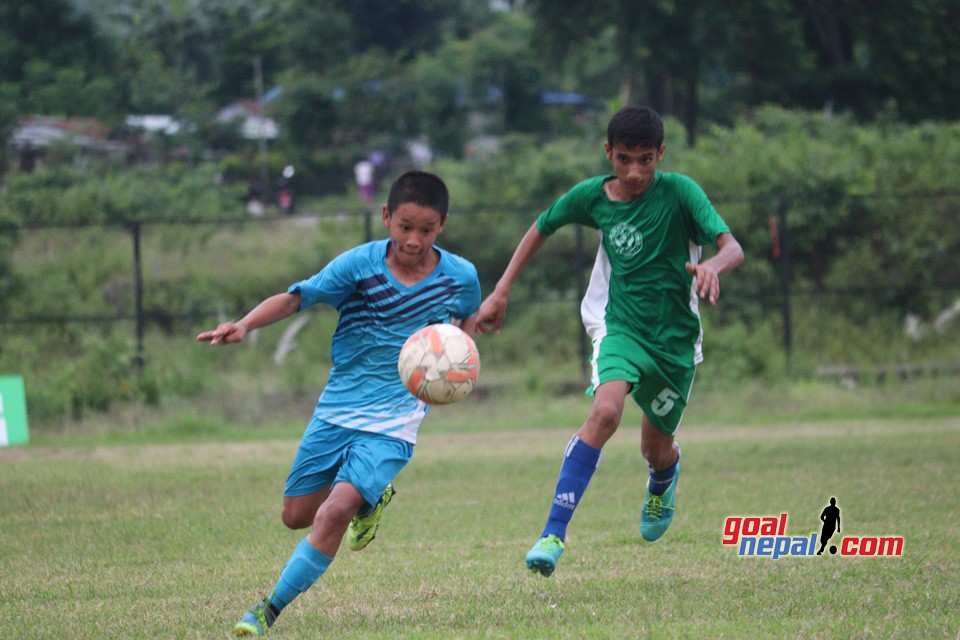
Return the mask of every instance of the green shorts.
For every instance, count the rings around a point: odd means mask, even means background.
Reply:
[[[618,333],[608,335],[593,341],[591,385],[587,392],[591,397],[599,385],[614,380],[623,380],[631,385],[630,394],[652,424],[664,434],[673,435],[679,427],[692,387],[696,366],[680,366],[652,356],[642,345],[629,335]]]

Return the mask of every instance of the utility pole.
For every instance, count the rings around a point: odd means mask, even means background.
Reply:
[[[258,131],[258,142],[260,169],[261,195],[262,204],[266,205],[268,200],[269,186],[269,175],[267,163],[267,155],[266,140],[264,128],[265,122],[265,117],[263,97],[263,84],[262,61],[260,55],[253,58],[253,65],[256,99],[259,108]]]

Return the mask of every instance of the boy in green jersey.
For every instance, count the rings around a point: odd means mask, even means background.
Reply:
[[[665,150],[661,116],[651,109],[628,107],[617,112],[608,123],[606,150],[614,175],[597,176],[578,184],[544,211],[523,237],[493,292],[484,300],[478,313],[477,332],[500,331],[510,290],[523,267],[555,231],[566,224],[577,223],[599,230],[602,240],[580,313],[593,344],[590,414],[567,446],[544,533],[525,557],[528,568],[549,577],[563,551],[567,526],[598,464],[602,448],[618,429],[628,393],[643,411],[641,449],[650,469],[640,526],[642,538],[654,542],[667,530],[675,512],[680,450],[674,439],[692,386],[696,366],[702,359],[699,299],[715,304],[719,296],[719,276],[739,265],[744,260],[741,247],[702,190],[690,177],[657,169]],[[703,244],[713,244],[718,250],[709,260],[700,261]]]

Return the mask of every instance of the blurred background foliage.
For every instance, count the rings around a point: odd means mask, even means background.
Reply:
[[[930,0],[907,3],[878,0],[865,12],[860,3],[842,0],[749,0],[732,4],[718,0],[600,0],[586,4],[573,0],[398,0],[390,3],[352,0],[37,0],[0,3],[0,133],[5,140],[21,117],[36,115],[97,118],[121,134],[129,114],[167,114],[182,125],[161,150],[198,161],[216,155],[249,153],[251,143],[225,133],[213,116],[237,99],[256,100],[261,82],[266,113],[277,120],[281,136],[270,144],[290,163],[345,173],[356,159],[376,149],[398,151],[406,140],[421,139],[437,152],[463,158],[473,138],[514,132],[546,137],[592,133],[597,116],[625,103],[644,103],[680,120],[688,144],[714,124],[731,125],[761,105],[852,114],[858,121],[953,121],[960,115],[960,78],[954,71],[960,60],[960,3]],[[333,187],[324,171],[305,171],[298,186],[307,193]]]
[[[748,378],[767,381],[813,377],[828,364],[868,370],[927,363],[950,370],[960,359],[955,302],[960,291],[960,125],[958,121],[960,2],[879,0],[869,12],[856,2],[795,0],[480,1],[212,0],[37,0],[29,3],[0,3],[0,138],[9,141],[0,157],[0,372],[25,375],[32,418],[51,426],[125,406],[155,406],[218,396],[220,410],[240,420],[257,418],[251,396],[283,398],[288,405],[312,404],[328,370],[333,310],[314,310],[283,361],[276,354],[288,326],[270,327],[247,347],[211,353],[190,342],[199,330],[244,313],[259,300],[318,270],[337,253],[371,237],[384,237],[378,209],[393,176],[415,166],[438,172],[451,186],[453,212],[440,244],[476,262],[485,292],[492,288],[523,232],[551,201],[581,179],[609,170],[602,149],[608,116],[623,104],[648,103],[667,117],[666,169],[690,174],[704,187],[747,251],[747,262],[724,280],[721,305],[704,311],[707,357],[698,385],[709,386]],[[597,246],[594,233],[563,229],[528,268],[512,296],[508,325],[500,337],[481,339],[487,384],[523,391],[577,387],[583,375],[584,343],[576,308]],[[13,144],[24,121],[40,117],[97,124],[99,148],[65,138],[36,150]],[[282,216],[270,199],[264,216],[250,216],[251,183],[266,175],[265,193],[288,164],[295,167],[296,216]],[[277,138],[251,139],[215,115],[235,102],[253,103],[278,124]],[[376,156],[377,195],[373,203],[359,200],[353,164]],[[147,335],[135,335],[137,289],[132,254],[134,234],[142,241],[142,301]],[[147,133],[128,124],[129,115],[165,114],[177,127]],[[786,352],[783,291],[790,286],[793,346]],[[773,251],[789,248],[789,265]]]

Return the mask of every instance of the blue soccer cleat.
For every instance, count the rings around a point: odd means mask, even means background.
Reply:
[[[676,490],[680,473],[680,466],[678,460],[676,472],[672,482],[662,496],[652,494],[649,490],[649,479],[647,484],[646,499],[641,514],[640,528],[642,539],[652,542],[658,540],[668,529],[674,516],[676,505]]]
[[[555,569],[558,560],[565,548],[564,542],[556,535],[550,534],[539,539],[526,555],[525,561],[527,566],[531,571],[538,572],[545,577],[549,577]]]
[[[234,627],[233,634],[237,637],[260,637],[264,636],[269,628],[274,624],[279,612],[273,605],[271,601],[271,596],[267,596],[249,610],[243,614],[242,618]]]

